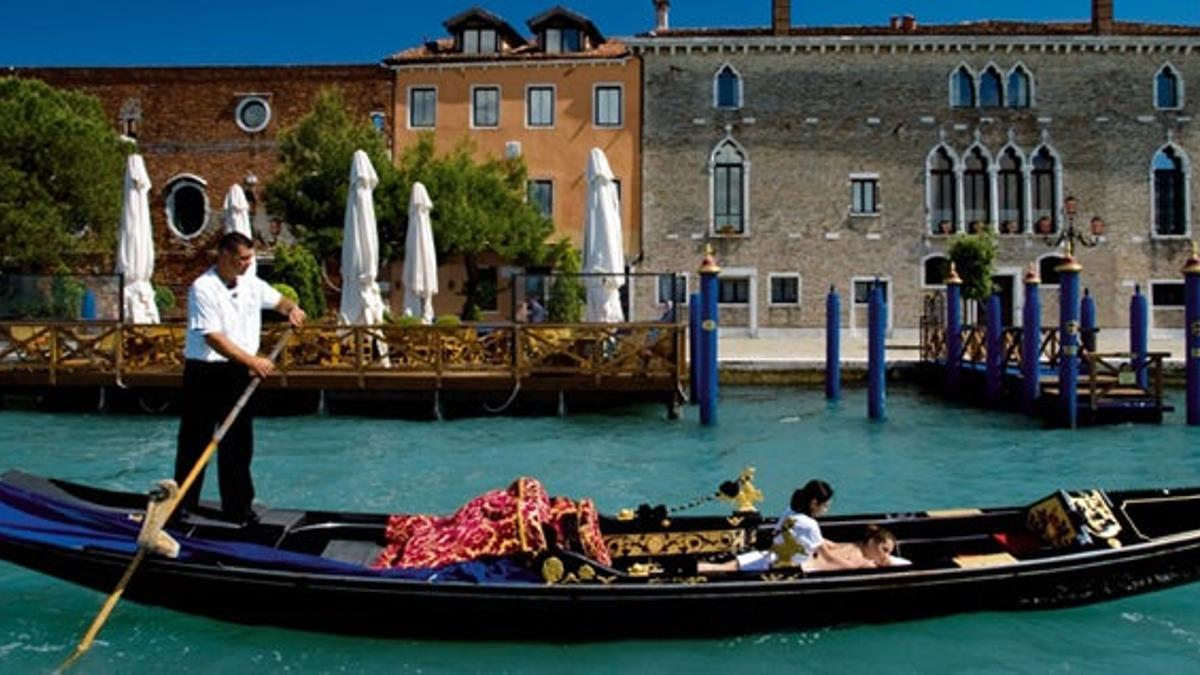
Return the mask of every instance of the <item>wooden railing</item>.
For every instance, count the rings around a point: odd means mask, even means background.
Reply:
[[[445,326],[344,326],[309,324],[295,331],[277,364],[282,386],[293,376],[354,377],[361,387],[367,377],[398,377],[420,375],[442,378],[465,374],[514,378],[581,376],[595,379],[645,377],[681,380],[684,372],[684,325],[672,323],[642,323],[634,324],[517,324]],[[137,375],[177,375],[183,368],[184,324],[136,325],[111,322],[0,322],[0,376],[39,375],[49,384],[57,384],[65,374],[115,379]],[[286,326],[272,323],[264,328],[263,345],[273,344]]]
[[[1086,389],[1090,408],[1095,410],[1102,400],[1109,399],[1152,396],[1157,403],[1157,407],[1161,412],[1163,397],[1163,360],[1171,355],[1164,352],[1149,352],[1144,363],[1135,365],[1132,353],[1125,352],[1103,353],[1092,353],[1084,351],[1083,357],[1087,365]],[[1149,385],[1148,389],[1144,389],[1137,383],[1143,373]]]
[[[964,363],[983,364],[987,359],[987,330],[985,326],[966,325],[961,328],[961,338],[962,350],[959,355]],[[946,332],[944,325],[933,325],[922,322],[921,329],[921,352],[923,360],[930,361],[945,359],[947,355]],[[1004,328],[1002,339],[1005,366],[1019,368],[1024,357],[1022,335],[1024,330],[1019,327]],[[1042,328],[1039,349],[1039,356],[1043,363],[1053,366],[1059,360],[1060,346],[1057,328]]]

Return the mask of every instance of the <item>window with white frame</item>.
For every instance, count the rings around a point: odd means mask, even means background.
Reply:
[[[1038,234],[1049,234],[1057,231],[1059,226],[1058,215],[1059,194],[1057,160],[1048,148],[1042,147],[1032,157],[1032,169],[1030,177],[1032,212]]]
[[[1154,214],[1154,233],[1159,236],[1184,236],[1188,230],[1188,222],[1187,175],[1185,159],[1182,153],[1173,146],[1168,145],[1157,152],[1153,160],[1152,179]]]
[[[1024,186],[1023,159],[1013,147],[1008,147],[1000,155],[997,188],[999,228],[1000,235],[1011,235],[1023,233],[1026,229],[1024,202]]]
[[[467,29],[462,31],[460,35],[460,52],[468,54],[493,54],[499,52],[499,41],[497,33],[494,29],[481,28],[483,29]]]
[[[769,304],[773,306],[800,306],[800,275],[796,273],[773,273],[769,275],[770,291],[770,299]]]
[[[584,42],[580,31],[576,28],[550,28],[545,30],[543,40],[543,48],[546,53],[572,53],[582,51]]]
[[[594,125],[600,127],[620,127],[623,123],[623,91],[620,85],[600,85],[595,87],[594,94]]]
[[[750,277],[731,276],[729,277],[719,277],[718,282],[718,303],[726,305],[748,305],[750,301]]]
[[[885,326],[890,330],[892,323],[893,312],[891,310],[892,300],[890,282],[890,278],[856,277],[852,279],[852,289],[851,320],[852,328],[866,327],[869,316],[869,303],[871,290],[874,284],[879,284],[885,304],[886,311]]]
[[[732,141],[724,141],[713,155],[712,163],[713,227],[715,232],[727,234],[741,234],[745,232],[745,157],[737,146]]]
[[[1055,254],[1049,254],[1038,259],[1038,272],[1042,287],[1056,287],[1060,285],[1061,279],[1061,273],[1056,269],[1068,261],[1065,257]]]
[[[248,133],[256,133],[266,129],[271,119],[271,109],[266,96],[260,95],[244,96],[235,109],[235,120],[239,128]]]
[[[940,288],[944,286],[946,277],[949,271],[950,260],[947,256],[939,254],[934,254],[924,259],[922,263],[922,274],[921,283],[923,287],[930,288]]]
[[[1178,71],[1170,64],[1164,64],[1156,75],[1154,82],[1155,105],[1157,109],[1177,109],[1183,106],[1183,81]]]
[[[951,107],[958,108],[973,108],[976,104],[975,79],[969,68],[964,64],[953,72],[950,79],[950,93]]]
[[[1155,281],[1150,283],[1151,295],[1150,299],[1155,308],[1185,308],[1186,304],[1185,283],[1173,281]]]
[[[553,218],[553,184],[552,180],[537,179],[528,181],[528,197],[529,201],[541,215],[547,218]]]
[[[1023,66],[1018,64],[1012,68],[1008,76],[1007,99],[1008,107],[1016,109],[1032,107],[1033,87],[1031,74]]]
[[[930,219],[932,234],[952,234],[957,230],[958,209],[955,168],[953,159],[946,147],[937,147],[928,163],[928,174],[927,178],[930,202]]]
[[[436,126],[437,97],[437,88],[427,87],[415,87],[409,90],[409,128],[432,128]]]
[[[963,199],[965,220],[971,233],[977,233],[991,218],[989,160],[980,147],[976,146],[970,150],[964,158],[963,183]]]
[[[726,64],[718,72],[715,77],[715,106],[719,108],[736,109],[742,107],[742,78],[730,65]]]
[[[553,127],[555,123],[555,89],[551,86],[530,86],[527,90],[526,104],[527,118],[527,126],[532,127]]]
[[[1001,72],[993,65],[989,65],[979,76],[979,106],[985,108],[998,108],[1003,106],[1003,89]]]
[[[1149,301],[1151,312],[1151,323],[1155,329],[1178,329],[1185,328],[1185,312],[1186,306],[1185,281],[1152,280],[1149,284]]]
[[[201,233],[208,223],[209,206],[205,182],[191,175],[170,181],[167,186],[166,207],[168,227],[183,239],[190,239]]]
[[[688,275],[684,273],[674,273],[672,274],[660,274],[657,278],[655,301],[659,306],[669,301],[676,307],[688,305]]]
[[[499,111],[500,91],[499,87],[485,86],[472,88],[472,126],[476,128],[494,128],[499,126]]]
[[[862,174],[851,176],[851,213],[858,215],[873,215],[879,212],[879,182],[878,175]]]

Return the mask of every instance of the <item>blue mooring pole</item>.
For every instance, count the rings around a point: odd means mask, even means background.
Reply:
[[[825,390],[826,398],[830,400],[839,400],[841,393],[840,368],[840,299],[835,287],[831,285],[826,300],[826,345]]]
[[[946,291],[946,336],[945,341],[947,353],[946,364],[946,384],[949,392],[954,393],[958,389],[963,348],[962,343],[962,311],[961,280],[952,261],[945,281]]]
[[[689,402],[695,405],[699,399],[699,373],[700,351],[699,340],[701,321],[701,295],[693,292],[689,297],[688,313],[689,325]]]
[[[1096,307],[1094,298],[1090,294],[1090,289],[1084,288],[1080,311],[1081,319],[1081,339],[1082,347],[1087,353],[1092,354],[1096,353],[1097,335]],[[1085,372],[1090,372],[1090,362],[1081,362]]]
[[[1142,295],[1140,284],[1135,286],[1135,292],[1131,299],[1130,306],[1130,350],[1132,357],[1132,366],[1134,370],[1138,386],[1143,389],[1148,389],[1148,373],[1146,369],[1148,346],[1148,323],[1149,315],[1147,297]]]
[[[987,345],[986,393],[989,404],[994,406],[1000,403],[1002,392],[1004,360],[1003,337],[1004,328],[1002,325],[1000,296],[994,292],[988,299],[987,310]]]
[[[1200,426],[1200,256],[1193,243],[1193,250],[1184,267],[1185,287],[1186,382],[1187,425],[1192,426]]]
[[[718,358],[718,277],[720,269],[710,248],[703,260],[699,271],[701,280],[701,327],[699,340],[701,344],[700,381],[702,388],[699,392],[701,425],[709,426],[717,424],[718,372],[717,366]]]
[[[1036,413],[1037,401],[1040,395],[1041,306],[1040,301],[1040,279],[1035,266],[1031,265],[1024,279],[1024,300],[1022,330],[1021,364],[1022,412],[1031,416]]]
[[[877,280],[871,287],[869,299],[868,354],[868,407],[869,419],[882,420],[886,418],[886,377],[885,348],[887,307],[881,284]]]
[[[1080,273],[1082,268],[1069,249],[1066,259],[1054,269],[1060,274],[1060,320],[1059,331],[1060,345],[1059,378],[1060,407],[1066,423],[1070,428],[1076,428],[1078,423],[1078,391],[1080,332]]]

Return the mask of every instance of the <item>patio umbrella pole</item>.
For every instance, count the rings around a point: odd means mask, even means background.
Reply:
[[[254,376],[217,430],[202,454],[190,471],[174,497],[165,507],[163,522],[173,514],[178,505],[218,448],[219,444],[263,379]],[[114,590],[109,595],[96,616],[70,656],[60,666],[56,672],[64,672],[82,657],[91,646],[145,557],[147,549],[140,545],[137,551]],[[274,363],[283,349],[293,332],[289,327],[275,345],[268,357]]]

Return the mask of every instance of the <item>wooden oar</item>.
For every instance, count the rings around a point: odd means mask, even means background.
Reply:
[[[173,500],[164,507],[166,513],[164,520],[174,513],[177,507],[216,451],[221,441],[261,382],[261,377],[254,376],[224,420],[203,452],[184,480]],[[108,597],[98,613],[70,656],[61,664],[57,672],[63,672],[71,666],[90,648],[99,632],[121,597],[134,574],[146,556],[146,548],[140,546],[115,588]],[[292,334],[290,327],[275,345],[268,357],[274,363]]]

